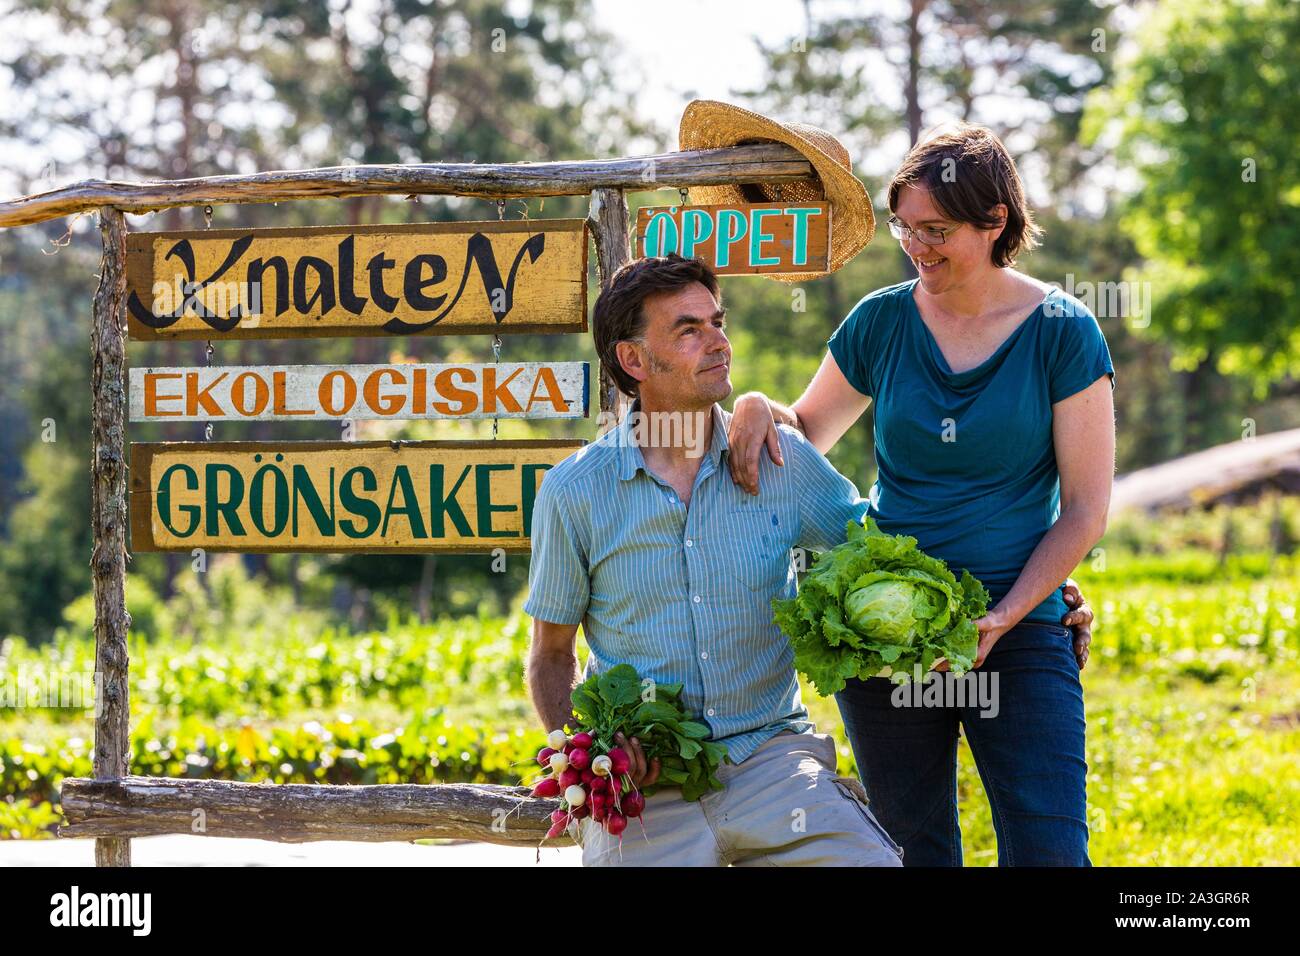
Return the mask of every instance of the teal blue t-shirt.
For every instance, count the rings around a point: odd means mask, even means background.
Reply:
[[[959,576],[964,567],[986,584],[995,604],[1010,590],[1040,540],[1059,516],[1059,476],[1052,438],[1053,405],[1109,374],[1114,388],[1114,371],[1107,344],[1093,312],[1076,299],[1056,288],[983,364],[954,374],[914,304],[914,280],[873,292],[859,301],[828,341],[828,347],[849,384],[875,401],[874,433],[878,478],[870,493],[870,512],[884,531],[914,536],[924,551],[945,561]],[[1023,620],[1059,624],[1067,609],[1058,588]]]

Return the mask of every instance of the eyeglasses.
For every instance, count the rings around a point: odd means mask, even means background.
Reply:
[[[891,216],[887,222],[890,233],[896,240],[905,241],[915,235],[918,240],[927,245],[936,245],[944,243],[947,235],[955,231],[961,225],[957,225],[943,229],[925,227],[914,230],[904,224],[895,217]]]

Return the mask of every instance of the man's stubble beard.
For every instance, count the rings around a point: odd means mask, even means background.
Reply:
[[[697,389],[694,393],[688,396],[679,396],[684,399],[695,399],[690,404],[707,406],[724,401],[733,391],[728,372],[728,376],[722,381],[718,383],[718,387],[714,393]],[[671,373],[675,370],[671,363],[663,362],[648,345],[644,347],[647,354],[649,370],[653,373]]]

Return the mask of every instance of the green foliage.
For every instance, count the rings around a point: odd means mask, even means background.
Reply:
[[[393,623],[389,631],[354,634],[318,629],[310,615],[286,616],[273,626],[206,632],[202,641],[171,633],[150,640],[132,633],[128,642],[133,713],[202,718],[206,720],[274,719],[305,711],[363,706],[367,712],[416,713],[432,708],[464,720],[530,720],[522,682],[527,636],[519,615],[506,620],[463,618],[428,626]],[[0,674],[17,679],[52,674],[93,674],[95,645],[89,629],[68,629],[47,645],[33,645],[17,637],[0,642]],[[42,718],[59,724],[84,720],[80,709],[44,708]],[[0,707],[0,724],[24,713]]]
[[[909,682],[915,667],[924,675],[939,658],[946,658],[956,676],[972,667],[978,647],[978,632],[973,622],[986,612],[989,598],[986,588],[965,570],[960,581],[944,563],[917,549],[915,537],[881,533],[872,517],[865,518],[863,525],[847,522],[847,541],[819,555],[794,598],[772,600],[776,621],[793,645],[795,666],[825,697],[838,692],[852,676],[864,679],[886,672],[894,681]]]
[[[89,484],[85,459],[77,460],[69,441],[47,443],[37,440],[24,455],[26,497],[13,510],[8,523],[8,536],[0,550],[0,620],[9,628],[17,621],[34,637],[47,636],[57,624],[62,607],[89,586]]]
[[[53,836],[53,828],[63,822],[59,810],[53,805],[44,801],[34,802],[25,798],[16,800],[10,799],[0,800],[0,839],[41,839]]]
[[[1187,549],[1165,557],[1145,552],[1111,560],[1105,571],[1084,570],[1078,576],[1097,615],[1091,661],[1083,674],[1088,723],[1090,849],[1099,865],[1298,864],[1294,821],[1300,813],[1300,784],[1293,773],[1294,753],[1300,745],[1300,569],[1292,557],[1278,558],[1271,573],[1246,555],[1236,572],[1189,583],[1176,578],[1199,559]],[[274,629],[214,634],[201,643],[164,633],[154,643],[131,639],[133,772],[289,782],[478,781],[515,784],[545,741],[536,729],[522,676],[527,637],[524,617],[447,620],[431,627],[396,625],[390,633],[321,632],[295,616],[277,622]],[[56,821],[59,780],[91,773],[92,721],[83,713],[0,708],[0,799],[9,800],[24,836]],[[35,646],[13,639],[0,646],[0,679],[44,669],[82,669],[94,660],[89,636],[65,631],[54,644]],[[991,812],[965,742],[960,745],[958,787],[967,864],[995,863]],[[834,702],[805,688],[805,700],[820,731],[837,735],[841,774],[855,771]],[[1161,518],[1136,536],[1155,541]],[[1213,567],[1217,555],[1200,554]]]
[[[645,789],[648,794],[665,786],[681,786],[684,799],[694,802],[710,790],[721,790],[723,785],[715,774],[726,755],[726,746],[706,739],[709,735],[708,725],[691,719],[680,703],[682,684],[656,683],[643,687],[641,678],[630,665],[619,664],[600,674],[592,676],[574,689],[572,696],[573,710],[579,726],[595,738],[594,751],[606,753],[617,745],[615,735],[621,731],[627,739],[637,738],[648,761],[658,759],[661,763],[661,780]]]
[[[1202,561],[1209,554],[1250,554],[1272,551],[1287,556],[1300,542],[1300,496],[1271,494],[1251,503],[1238,505],[1218,504],[1212,507],[1170,511],[1151,516],[1133,511],[1120,513],[1111,519],[1101,545],[1108,550],[1163,555],[1189,550],[1203,552]]]
[[[284,783],[298,782],[344,784],[463,782],[518,783],[518,765],[545,744],[541,732],[521,729],[495,731],[456,723],[432,711],[399,723],[381,725],[345,714],[324,722],[309,720],[292,727],[259,728],[252,723],[227,727],[190,716],[169,729],[158,728],[151,715],[139,720],[132,728],[130,773],[142,775]],[[92,776],[92,744],[86,736],[70,736],[42,745],[11,734],[0,738],[0,796],[57,802],[59,785],[65,776]]]
[[[1300,370],[1300,154],[1294,129],[1294,107],[1300,88],[1300,63],[1292,53],[1300,44],[1300,5],[1284,0],[1207,0],[1197,3],[1153,4],[1144,23],[1131,33],[1138,50],[1118,71],[1114,88],[1097,94],[1084,127],[1093,138],[1102,136],[1113,116],[1119,124],[1117,158],[1137,171],[1141,183],[1128,202],[1122,225],[1148,263],[1140,278],[1153,283],[1152,330],[1173,343],[1183,368],[1205,361],[1250,381],[1261,398],[1270,384]]]

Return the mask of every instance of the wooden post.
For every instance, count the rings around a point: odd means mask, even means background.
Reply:
[[[126,227],[124,212],[108,206],[100,208],[100,228],[103,247],[100,282],[94,298],[91,342],[92,362],[92,586],[95,609],[96,673],[96,721],[93,772],[96,780],[114,780],[124,778],[129,772],[129,713],[127,633],[130,622],[125,603],[126,531],[127,527],[125,422],[127,406],[124,303],[126,286],[125,263]],[[95,840],[96,866],[130,866],[130,839],[104,838]]]
[[[632,259],[629,232],[629,213],[624,192],[615,188],[598,188],[591,192],[589,223],[595,240],[600,287],[603,291],[616,271]],[[600,432],[608,431],[613,424],[622,419],[624,411],[631,402],[616,386],[605,365],[601,361],[599,380],[599,410],[602,414]]]

